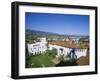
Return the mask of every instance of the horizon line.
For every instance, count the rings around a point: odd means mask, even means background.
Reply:
[[[28,28],[24,29],[26,30],[30,30],[43,32],[52,33],[62,35],[68,35],[79,36],[90,36],[88,35],[82,35],[81,33],[81,35],[69,34],[63,34],[52,32],[46,31],[36,30]]]

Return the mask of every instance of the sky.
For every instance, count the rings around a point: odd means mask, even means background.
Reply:
[[[51,32],[60,34],[73,35],[89,35],[89,16],[87,15],[81,15],[65,14],[58,14],[42,13],[36,13],[26,12],[25,15],[25,25],[26,29],[36,30],[41,31]]]

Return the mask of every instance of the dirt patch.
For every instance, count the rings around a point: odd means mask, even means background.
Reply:
[[[51,61],[55,64],[61,63],[59,62],[61,61],[57,58],[55,58]]]
[[[83,55],[82,57],[81,57],[77,60],[77,64],[80,65],[89,65],[89,56],[84,57]]]

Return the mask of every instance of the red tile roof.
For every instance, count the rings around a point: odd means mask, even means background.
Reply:
[[[48,44],[55,45],[57,45],[69,48],[89,48],[89,43],[84,43],[80,44],[74,43],[63,41],[55,41],[51,42],[48,42]]]

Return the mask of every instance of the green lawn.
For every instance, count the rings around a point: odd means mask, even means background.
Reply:
[[[39,67],[51,67],[56,65],[52,62],[52,59],[55,58],[50,55],[46,54],[40,54],[38,55],[34,55],[30,56],[28,60],[26,60],[26,62],[28,66],[27,65],[28,68]]]
[[[76,61],[74,61],[71,59],[68,61],[64,61],[63,57],[61,55],[59,61],[61,62],[57,64],[54,62],[54,60],[56,57],[57,52],[56,51],[55,49],[52,50],[48,50],[44,53],[33,55],[31,53],[31,56],[26,56],[26,68],[33,68],[46,67],[52,67],[65,66],[73,66],[77,65]]]

